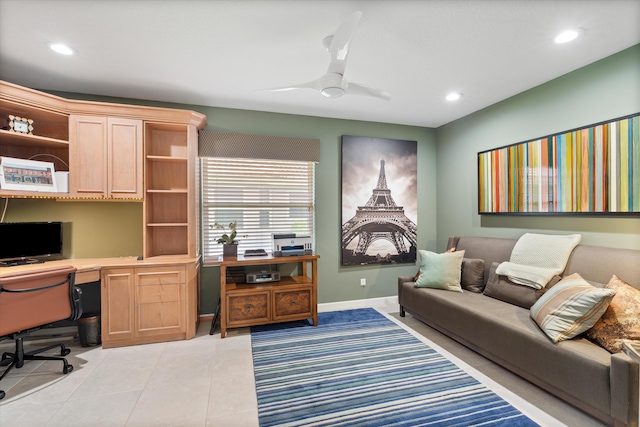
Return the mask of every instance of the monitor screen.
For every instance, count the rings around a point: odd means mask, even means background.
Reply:
[[[10,222],[6,223],[0,223],[0,260],[9,260],[25,258],[32,258],[39,259],[46,258],[62,254],[63,247],[62,230],[62,222]]]

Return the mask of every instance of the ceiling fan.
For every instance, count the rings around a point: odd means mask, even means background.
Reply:
[[[329,52],[331,56],[331,61],[325,74],[321,77],[315,80],[308,82],[280,88],[268,89],[270,91],[285,91],[310,88],[317,90],[324,96],[330,98],[337,98],[345,95],[361,95],[377,97],[386,100],[390,100],[390,94],[383,90],[377,88],[356,83],[349,82],[344,78],[344,74],[347,63],[351,39],[357,27],[362,14],[359,10],[349,15],[333,35],[328,36],[323,39],[323,45]]]

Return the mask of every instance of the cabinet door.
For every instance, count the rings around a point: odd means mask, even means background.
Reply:
[[[107,193],[107,119],[104,117],[71,115],[70,122],[69,184],[70,193],[77,196],[83,196],[89,198],[105,198]]]
[[[279,321],[297,319],[312,316],[312,288],[309,286],[298,289],[292,289],[280,290],[275,287],[273,291],[274,303],[274,319]]]
[[[134,269],[108,269],[102,271],[101,314],[101,328],[103,345],[107,346],[111,342],[134,338]]]
[[[176,334],[184,334],[186,329],[185,270],[184,266],[169,267],[136,268],[136,328],[137,336],[142,337]]]
[[[107,188],[107,195],[112,198],[143,198],[142,184],[143,152],[142,120],[108,118],[107,159],[108,157]]]

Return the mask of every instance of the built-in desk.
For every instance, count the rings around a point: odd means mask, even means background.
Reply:
[[[101,281],[101,326],[102,344],[104,348],[187,339],[194,338],[197,329],[199,300],[199,258],[168,258],[162,257],[139,260],[135,257],[118,257],[114,258],[96,258],[49,261],[45,263],[7,267],[0,269],[0,276],[58,266],[72,265],[76,268],[76,284],[80,284]]]

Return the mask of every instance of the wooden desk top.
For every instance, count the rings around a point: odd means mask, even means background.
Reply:
[[[103,268],[113,268],[118,267],[129,268],[181,264],[191,264],[199,261],[199,258],[184,258],[156,257],[147,259],[139,260],[135,257],[114,257],[112,258],[96,258],[55,260],[37,264],[30,264],[7,267],[0,268],[0,277],[22,272],[62,266],[72,266],[77,269],[76,276],[76,284],[80,284],[99,280],[100,276],[100,270]]]

